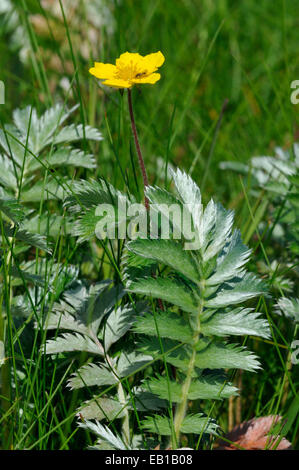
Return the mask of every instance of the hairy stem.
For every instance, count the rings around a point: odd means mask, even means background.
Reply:
[[[118,386],[117,389],[119,401],[120,403],[123,407],[124,417],[122,423],[122,429],[125,442],[125,444],[129,445],[130,443],[130,432],[129,413],[126,401],[126,398],[124,390],[122,383],[119,379],[119,377],[113,365],[111,358],[109,356],[105,356],[108,362],[112,372],[118,382]]]
[[[184,419],[186,415],[188,403],[188,395],[191,384],[195,364],[197,349],[197,344],[199,339],[200,333],[200,320],[203,309],[203,294],[201,290],[201,299],[196,321],[196,325],[193,343],[192,348],[192,352],[187,372],[185,381],[182,387],[182,401],[178,404],[174,418],[174,422],[175,442],[172,447],[174,448],[174,445],[179,445],[180,441],[181,427]]]
[[[185,381],[182,388],[182,401],[177,407],[174,419],[174,423],[175,441],[176,439],[175,445],[179,445],[181,429],[181,427],[187,411],[188,397],[188,393],[190,388],[195,361],[196,351],[195,347],[193,347],[193,352],[189,364]]]
[[[143,179],[144,187],[145,188],[149,185],[148,178],[145,165],[140,146],[139,141],[136,125],[134,115],[132,100],[132,94],[130,89],[128,89],[128,101],[130,117],[131,123],[132,131],[134,138],[135,145],[138,157],[139,164],[141,171]],[[147,211],[149,208],[149,202],[147,198],[145,196],[145,204]]]
[[[138,157],[139,164],[142,174],[144,186],[144,190],[149,185],[148,178],[144,161],[142,154],[137,131],[134,114],[132,100],[132,94],[130,89],[128,89],[128,100],[129,110],[131,122],[132,131],[134,138],[135,145]],[[164,311],[164,306],[161,299],[157,299],[160,310]],[[149,200],[145,195],[145,206],[147,211],[149,211]],[[155,275],[152,276],[155,277]]]

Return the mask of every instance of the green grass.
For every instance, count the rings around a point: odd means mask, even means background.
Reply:
[[[103,178],[120,190],[132,193],[139,201],[143,195],[142,181],[134,149],[125,94],[100,87],[88,71],[93,61],[112,62],[124,51],[145,54],[161,50],[166,59],[161,71],[162,79],[155,85],[133,89],[136,122],[151,184],[168,187],[165,170],[158,169],[158,158],[189,172],[202,189],[205,203],[211,198],[236,211],[236,225],[241,228],[243,239],[255,251],[250,266],[256,272],[261,261],[268,266],[276,259],[280,262],[288,256],[287,242],[281,246],[260,230],[260,222],[269,222],[271,231],[271,204],[262,191],[251,191],[251,179],[218,168],[221,161],[247,162],[254,155],[272,155],[276,146],[290,148],[298,131],[298,107],[290,102],[290,82],[299,78],[297,28],[298,6],[292,0],[270,1],[196,0],[125,0],[108,2],[114,24],[113,31],[103,25],[94,39],[88,35],[92,27],[79,0],[75,16],[79,22],[74,22],[65,7],[58,21],[49,9],[41,7],[39,0],[13,1],[28,46],[26,62],[20,59],[20,48],[13,42],[14,34],[7,26],[7,20],[0,14],[0,78],[6,85],[6,104],[0,107],[1,127],[12,120],[12,112],[16,107],[34,106],[41,113],[58,101],[70,106],[79,103],[79,108],[69,122],[84,123],[96,127],[102,132],[104,139],[98,143],[82,139],[81,148],[96,155],[96,170],[66,169],[57,172],[58,182],[63,175],[71,179]],[[9,360],[1,367],[0,418],[1,448],[32,449],[82,449],[93,442],[93,436],[76,426],[75,414],[79,405],[91,396],[85,391],[65,391],[66,379],[86,358],[47,357],[42,354],[47,334],[36,310],[37,303],[41,313],[59,299],[65,286],[54,263],[78,266],[80,278],[91,283],[109,278],[119,281],[122,244],[102,246],[97,239],[78,245],[75,238],[61,231],[53,241],[51,257],[34,248],[24,254],[22,260],[35,260],[35,274],[39,273],[40,255],[45,260],[44,285],[42,291],[34,290],[30,316],[26,319],[12,317],[10,310],[14,296],[27,293],[32,284],[22,276],[17,284],[10,272],[11,263],[18,259],[16,238],[5,236],[1,217],[2,244],[1,248],[0,335],[8,344]],[[271,290],[272,299],[261,299],[258,307],[270,321],[273,337],[269,342],[247,337],[246,344],[260,355],[263,369],[256,374],[242,373],[241,420],[277,413],[288,418],[287,437],[298,449],[298,365],[290,365],[290,345],[297,332],[287,320],[273,314],[273,304],[284,292],[279,288]],[[228,402],[205,402],[204,411],[216,418],[224,430],[229,426]],[[45,193],[37,205],[29,206],[39,217],[65,213],[61,202],[46,201]],[[46,26],[41,34],[29,13],[43,16]],[[298,296],[298,263],[289,276],[295,281],[293,296]],[[226,98],[228,102],[219,129],[217,123]],[[66,92],[59,84],[63,76],[70,81]],[[19,200],[22,195],[22,178],[14,196]],[[41,173],[45,185],[51,175],[47,169]],[[35,330],[26,327],[35,320],[40,324]],[[267,279],[274,284],[277,273],[273,272]],[[46,299],[53,274],[51,295]],[[80,50],[81,41],[85,43],[84,56]],[[57,59],[55,67],[50,61],[51,55]],[[295,267],[299,259],[291,258]],[[138,429],[138,412],[134,418]],[[195,439],[188,444],[196,448]],[[124,387],[130,389],[129,378]],[[18,371],[17,362],[24,366]],[[18,426],[13,425],[17,415]]]

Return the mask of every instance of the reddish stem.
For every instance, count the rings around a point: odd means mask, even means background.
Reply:
[[[147,186],[149,186],[148,178],[143,157],[142,154],[139,142],[137,130],[134,115],[132,101],[132,94],[130,89],[128,89],[128,101],[131,124],[133,134],[137,153],[139,162],[139,164],[142,174],[144,186],[144,190]],[[163,303],[161,299],[157,299],[160,310],[164,310],[164,308]],[[147,211],[149,211],[149,201],[147,197],[145,195],[145,206]],[[153,277],[157,277],[154,274],[153,272]]]
[[[135,120],[134,115],[132,101],[132,96],[131,91],[132,90],[128,89],[128,101],[131,124],[133,134],[137,153],[139,162],[139,164],[142,174],[144,186],[145,189],[149,185],[148,178],[146,170],[145,165],[140,146],[138,136]],[[147,210],[149,210],[149,202],[146,196],[145,199],[145,205]]]

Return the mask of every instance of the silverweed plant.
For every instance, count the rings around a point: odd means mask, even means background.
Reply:
[[[169,212],[165,209],[175,203],[188,206],[191,214],[198,246],[197,250],[185,250],[181,242],[185,242],[183,233],[180,241],[173,239],[139,239],[127,243],[128,254],[124,262],[127,291],[154,299],[158,298],[165,302],[164,308],[160,309],[154,306],[151,312],[137,318],[133,328],[138,337],[140,351],[154,356],[162,353],[165,369],[145,383],[148,391],[169,402],[169,414],[148,416],[142,426],[149,432],[171,437],[172,448],[179,446],[181,434],[209,434],[217,432],[217,425],[210,416],[205,416],[200,410],[199,400],[219,400],[236,394],[237,390],[225,376],[225,370],[234,369],[256,371],[260,366],[256,356],[242,346],[227,342],[227,337],[252,335],[269,338],[270,333],[268,324],[254,308],[244,308],[239,305],[266,292],[265,282],[245,270],[251,252],[241,241],[240,232],[233,229],[233,213],[211,200],[203,211],[200,189],[186,173],[177,170],[173,175],[177,196],[157,187],[146,188],[146,196],[151,203],[160,208],[162,217],[169,217]],[[148,266],[157,268],[161,274],[154,277],[148,275]]]
[[[0,130],[0,227],[1,253],[0,294],[0,338],[2,389],[1,400],[6,442],[10,442],[11,404],[15,399],[18,404],[21,387],[26,395],[26,402],[16,408],[19,433],[27,426],[26,420],[31,421],[30,410],[33,405],[29,387],[33,393],[37,374],[30,376],[33,367],[40,363],[41,357],[35,350],[38,334],[45,339],[45,331],[43,327],[44,313],[50,310],[53,303],[60,295],[78,277],[78,267],[61,262],[61,255],[56,251],[61,235],[67,233],[69,224],[60,208],[51,206],[51,202],[60,200],[71,191],[74,174],[70,178],[67,168],[73,172],[75,168],[95,168],[94,156],[70,145],[74,143],[91,140],[98,141],[102,140],[101,132],[94,128],[75,124],[65,125],[65,122],[78,106],[68,110],[62,105],[58,104],[39,117],[35,108],[28,106],[23,109],[16,109],[13,114],[13,124],[4,124]],[[18,384],[18,375],[27,378],[20,387]],[[32,319],[39,326],[36,332],[32,332]],[[32,352],[27,356],[31,344]]]
[[[202,206],[200,189],[186,173],[176,170],[173,175],[178,196],[158,187],[146,187],[145,196],[162,218],[167,219],[171,228],[169,240],[142,238],[127,242],[122,262],[124,282],[128,293],[146,296],[148,306],[136,309],[133,304],[122,309],[108,311],[93,303],[92,309],[85,307],[90,315],[90,326],[96,317],[103,320],[102,328],[96,333],[99,323],[93,332],[74,310],[76,295],[70,292],[65,294],[69,305],[57,305],[49,318],[51,328],[71,330],[77,334],[67,334],[47,343],[46,352],[88,351],[109,361],[101,365],[88,363],[78,370],[69,383],[73,388],[80,387],[106,386],[116,381],[115,373],[121,382],[130,376],[133,382],[126,386],[121,402],[117,396],[110,398],[111,390],[104,387],[102,392],[80,407],[83,422],[79,425],[92,430],[98,437],[96,448],[148,448],[150,438],[155,434],[169,437],[172,449],[180,446],[182,434],[195,434],[199,447],[202,436],[217,435],[220,430],[212,414],[206,413],[205,401],[221,400],[237,395],[238,391],[229,379],[228,371],[240,369],[252,372],[261,368],[257,357],[243,346],[228,342],[228,336],[250,336],[268,339],[270,335],[269,325],[253,307],[243,307],[239,305],[266,293],[266,284],[245,269],[252,252],[242,243],[239,230],[233,230],[233,213],[211,200],[204,210]],[[184,250],[186,241],[182,232],[179,240],[175,239],[173,219],[169,209],[175,203],[190,208],[198,249]],[[84,187],[68,200],[68,204],[77,200],[88,202],[87,218],[94,207],[91,202],[107,201],[101,184]],[[126,409],[126,430],[117,435],[98,422],[122,418]],[[110,359],[102,344],[106,344],[105,336],[111,328],[113,332],[117,348]],[[86,227],[84,214],[78,225],[81,242],[91,235],[90,226]],[[137,412],[139,427],[145,435],[142,442],[132,428],[132,420]],[[131,362],[125,376],[120,366],[125,356]],[[131,338],[130,342],[118,343],[125,333]],[[154,372],[149,377],[148,366],[155,364]],[[81,293],[80,304],[85,302]]]
[[[203,210],[200,188],[188,175],[178,169],[172,173],[177,195],[158,187],[149,186],[137,134],[129,96],[129,107],[133,134],[144,182],[145,204],[148,212],[154,204],[160,226],[167,220],[170,230],[168,240],[159,236],[153,239],[146,235],[126,243],[121,273],[131,305],[119,309],[110,304],[111,313],[92,302],[92,308],[80,300],[77,310],[71,293],[65,293],[70,307],[62,304],[55,307],[48,320],[51,329],[66,329],[74,332],[47,342],[46,350],[49,355],[71,351],[86,351],[103,357],[104,363],[83,365],[69,382],[71,387],[105,386],[118,382],[119,393],[112,398],[109,386],[79,409],[82,427],[92,430],[99,437],[96,448],[146,448],[154,435],[160,436],[161,443],[176,448],[181,446],[182,435],[191,434],[197,436],[197,448],[206,436],[217,435],[220,431],[212,410],[206,413],[205,401],[221,400],[237,394],[238,390],[231,382],[227,374],[230,370],[240,369],[252,372],[261,368],[257,357],[244,346],[228,342],[228,336],[253,336],[267,339],[271,336],[268,324],[252,306],[243,307],[242,304],[266,293],[266,284],[244,268],[252,252],[241,242],[240,232],[233,229],[233,213],[211,200]],[[97,222],[102,218],[95,213],[97,205],[103,203],[115,204],[117,195],[123,197],[126,203],[131,200],[131,195],[126,196],[104,182],[76,183],[75,194],[66,198],[66,206],[74,212],[84,211],[77,223],[76,233],[82,241],[94,236]],[[126,53],[121,56],[116,65],[96,63],[90,72],[100,78],[109,86],[129,89],[137,83],[155,83],[161,76],[150,77],[161,63],[162,53],[152,54],[143,58],[137,54]],[[174,205],[188,208],[194,235],[193,245],[187,250],[184,228],[174,220],[169,209]],[[105,420],[114,422],[115,418],[124,418],[120,436],[98,422]],[[140,310],[134,302],[135,295],[146,297],[148,305]],[[134,359],[125,375],[120,365],[124,357]],[[135,416],[142,434],[137,437],[131,422]],[[113,342],[117,343],[120,339],[121,343],[111,356],[108,350]],[[138,379],[134,376],[146,371],[153,361],[155,368]],[[132,374],[132,382],[124,388],[122,382]],[[82,320],[82,305],[84,312],[89,312],[89,320]],[[134,343],[123,342],[126,333]],[[114,340],[107,343],[106,334],[111,337],[111,330]],[[118,212],[116,225],[123,222]],[[106,314],[107,318],[100,327]]]

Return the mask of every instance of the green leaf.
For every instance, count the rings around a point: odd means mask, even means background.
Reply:
[[[172,174],[176,187],[178,193],[185,208],[187,207],[192,217],[193,222],[195,228],[197,232],[197,237],[199,240],[201,247],[203,242],[203,234],[202,213],[203,209],[202,206],[201,193],[199,188],[190,176],[183,172],[178,169],[172,172]]]
[[[130,254],[123,258],[126,286],[128,291],[162,300],[176,307],[171,314],[169,305],[153,314],[146,313],[137,318],[133,328],[135,334],[144,335],[138,343],[138,350],[177,368],[176,380],[169,381],[163,374],[157,379],[152,379],[144,386],[148,392],[162,399],[179,403],[178,410],[183,416],[188,407],[188,401],[227,398],[237,393],[237,389],[219,374],[212,374],[208,371],[238,368],[254,372],[260,365],[255,355],[243,347],[219,341],[219,337],[230,335],[253,335],[269,338],[270,332],[267,322],[251,309],[231,307],[263,294],[267,291],[265,283],[244,269],[251,252],[242,242],[239,230],[232,231],[234,213],[211,200],[203,211],[201,193],[195,182],[185,173],[179,170],[172,172],[179,199],[159,188],[146,188],[146,195],[156,211],[161,214],[156,223],[161,230],[164,219],[172,223],[170,205],[175,204],[191,214],[195,236],[189,251],[183,250],[185,237],[181,243],[175,241],[175,225],[171,226],[170,240],[165,240],[161,231],[160,238],[145,240],[140,239],[127,243]],[[144,427],[150,432],[165,435],[173,434],[169,419],[161,416],[148,417]],[[203,429],[202,415],[186,416],[179,433],[191,432],[200,434]],[[159,275],[153,277],[154,267],[149,262],[159,263]],[[184,230],[179,226],[180,234],[184,234]]]
[[[165,358],[166,362],[182,370],[182,371],[187,370],[188,366],[191,356],[192,351],[190,347],[179,342],[167,339],[160,339],[157,337],[142,337],[138,346],[138,349],[142,352],[146,354],[150,354],[154,359],[159,355],[164,358]]]
[[[46,213],[42,215],[37,215],[29,219],[28,218],[22,222],[22,228],[28,231],[42,234],[47,236],[56,237],[60,234],[68,234],[73,233],[73,225],[70,220],[65,217],[54,214]]]
[[[237,395],[237,388],[232,385],[233,384],[228,383],[224,377],[214,376],[207,376],[194,379],[191,383],[188,394],[188,400],[207,399],[214,399],[218,400],[229,397],[233,395]],[[144,383],[144,385],[147,390],[163,399],[176,403],[180,403],[182,400],[182,389],[183,383],[171,381],[168,386],[168,379],[165,377],[159,377],[159,379],[152,379]],[[169,394],[168,390],[170,390],[170,398]]]
[[[215,297],[206,300],[205,305],[206,307],[213,308],[227,307],[227,306],[236,304],[244,302],[256,296],[265,294],[266,290],[266,284],[261,280],[251,273],[247,273],[239,280],[235,282],[228,283],[217,293]]]
[[[180,403],[182,400],[182,385],[172,380],[168,380],[166,377],[162,377],[157,378],[153,378],[149,380],[144,380],[143,386],[147,391],[154,395],[156,395],[160,398],[175,403]]]
[[[232,236],[224,250],[223,254],[220,254],[217,259],[217,265],[214,274],[206,281],[206,285],[210,286],[219,284],[228,280],[234,277],[239,276],[242,272],[241,270],[248,261],[250,256],[251,252],[241,241],[241,235],[239,231],[235,230]]]
[[[53,140],[53,144],[57,145],[57,144],[66,142],[68,143],[73,142],[84,139],[84,137],[89,140],[101,141],[103,138],[101,133],[97,129],[90,127],[92,126],[87,125],[83,128],[83,124],[76,125],[72,124],[63,128],[54,136]],[[48,140],[47,144],[51,143]]]
[[[46,343],[45,354],[56,354],[66,352],[80,352],[85,351],[94,354],[103,356],[104,352],[103,348],[98,345],[92,340],[88,337],[77,333],[74,334],[66,333],[53,340],[48,340]]]
[[[12,266],[10,271],[10,275],[15,278],[20,279],[20,282],[13,281],[13,285],[23,285],[23,281],[28,281],[28,282],[38,286],[43,286],[45,285],[45,281],[44,277],[41,276],[36,274],[33,274],[29,268],[28,270],[28,265],[26,262],[26,264],[19,266],[14,265]],[[49,286],[49,290],[51,290],[51,286]]]
[[[38,153],[40,151],[46,146],[52,144],[51,137],[57,133],[59,126],[61,126],[69,116],[72,113],[80,106],[76,105],[69,110],[65,109],[62,104],[57,104],[49,109],[43,114],[39,120],[35,129],[33,127],[35,138],[35,140],[33,149],[34,153]]]
[[[97,224],[101,219],[102,217],[98,215],[95,215],[95,209],[91,209],[84,214],[84,213],[78,218],[74,224],[73,231],[73,235],[78,237],[78,243],[82,243],[88,240],[92,239],[96,237],[96,228]]]
[[[0,154],[0,184],[1,184],[5,187],[11,189],[9,190],[15,191],[17,187],[18,186],[13,164],[10,158],[5,155],[1,155],[1,152]]]
[[[181,431],[184,433],[200,434],[203,433],[212,434],[216,434],[217,426],[212,419],[206,417],[202,414],[198,413],[200,414],[188,415],[186,416],[182,424]],[[171,423],[169,418],[164,416],[155,415],[152,417],[147,417],[142,423],[142,428],[152,433],[169,436],[172,434],[172,428]]]
[[[124,414],[123,409],[124,407],[116,400],[109,398],[96,398],[96,397],[84,403],[84,405],[77,410],[82,416],[85,420],[94,419],[101,421],[101,420],[106,419],[109,421],[113,421],[114,419],[118,419],[123,418]]]
[[[30,314],[32,312],[32,308],[29,298],[30,300],[30,292],[29,295],[18,295],[13,297],[10,307],[10,312],[12,316],[19,317],[27,318]]]
[[[104,180],[97,181],[95,180],[88,181],[84,180],[74,181],[73,188],[73,193],[68,196],[65,201],[64,204],[68,209],[74,212],[82,211],[82,208],[89,209],[99,205],[100,204],[110,204],[117,205],[118,199],[127,204],[127,197]]]
[[[230,396],[234,396],[238,395],[238,389],[231,384],[225,377],[214,375],[209,375],[207,376],[202,376],[197,379],[192,381],[188,394],[188,399],[192,400],[203,399],[210,399],[220,400],[224,398],[229,398]]]
[[[118,436],[114,435],[110,429],[106,426],[102,426],[98,421],[94,422],[87,420],[84,422],[79,422],[78,425],[79,427],[90,430],[98,436],[104,443],[108,444],[108,448],[104,447],[102,441],[100,446],[95,446],[96,449],[99,448],[102,450],[109,450],[113,449],[122,450],[127,450],[128,448]]]
[[[225,344],[217,342],[210,342],[207,340],[202,339],[198,344],[198,350],[195,361],[195,366],[201,369],[241,369],[250,371],[254,371],[260,368],[260,364],[257,359],[256,356],[245,348],[235,344]]]
[[[185,204],[190,204],[192,208],[192,206],[196,206],[197,204],[201,204],[201,193],[199,188],[190,176],[183,172],[179,169],[176,170],[172,172],[172,174],[176,188],[179,194],[181,199]]]
[[[170,232],[171,234],[171,227],[182,237],[181,216],[178,221],[172,215],[172,208],[177,209],[178,207],[182,209],[183,207],[181,201],[170,193],[160,188],[156,187],[147,187],[145,191],[145,195],[149,200],[151,204],[150,210],[153,211],[153,214],[157,212],[161,218],[161,225],[163,221],[167,224],[169,221]]]
[[[199,413],[197,414],[187,415],[182,424],[181,431],[187,434],[191,433],[194,434],[211,434],[216,435],[218,427],[214,420],[206,417],[203,414]]]
[[[157,262],[166,264],[196,283],[200,281],[200,277],[198,267],[196,262],[192,255],[189,251],[184,250],[181,244],[171,240],[141,240],[130,241],[127,245],[127,248],[139,256],[152,259]]]
[[[10,219],[15,223],[19,223],[24,219],[25,215],[24,210],[17,200],[15,199],[0,193],[0,211],[1,211]]]
[[[206,233],[204,240],[204,245],[205,247],[203,255],[203,261],[206,262],[212,258],[220,252],[227,242],[230,237],[232,228],[234,215],[233,211],[225,210],[221,204],[216,204],[211,212],[211,216],[208,217],[212,219],[209,223],[205,222],[203,224],[204,228],[206,225],[208,226],[213,224],[213,229]],[[205,212],[208,211],[208,207],[207,207]]]
[[[35,247],[45,251],[48,253],[51,253],[51,249],[48,246],[47,239],[43,236],[35,233],[31,233],[21,229],[15,232],[13,231],[15,230],[6,228],[5,230],[8,236],[13,236],[14,233],[16,239],[27,244]]]
[[[38,128],[38,118],[37,114],[36,109],[29,106],[25,107],[27,108],[19,109],[15,109],[13,112],[13,117],[14,123],[20,135],[22,141],[26,141],[28,135],[28,144],[29,148],[34,149],[35,140],[38,136],[39,129]],[[31,115],[31,120],[29,119]]]
[[[140,354],[135,351],[128,353],[122,350],[117,366],[117,370],[118,374],[122,377],[126,377],[131,375],[136,372],[140,369],[145,369],[147,365],[151,363],[153,359],[151,355],[144,355]]]
[[[158,187],[156,187],[148,186],[145,190],[145,194],[146,196],[152,204],[154,204],[159,208],[165,206],[170,206],[173,204],[180,204],[181,206],[179,199],[172,194],[165,190]]]
[[[98,365],[93,363],[89,363],[79,368],[72,376],[68,382],[68,387],[72,389],[77,389],[85,387],[96,386],[111,385],[117,383],[117,379],[111,371],[102,365]]]
[[[48,330],[55,330],[62,329],[69,330],[80,333],[89,335],[88,334],[89,331],[86,325],[82,323],[79,319],[77,321],[71,313],[67,312],[67,308],[70,308],[67,304],[61,301],[59,306],[55,312],[55,304],[54,307],[54,311],[50,312],[46,318],[45,327]],[[72,308],[71,312],[75,313]]]
[[[94,156],[86,153],[78,149],[73,149],[70,147],[63,147],[50,154],[47,158],[41,160],[46,167],[53,168],[63,166],[67,166],[89,168],[95,168],[96,164]],[[37,170],[41,168],[41,164],[37,160],[33,160],[30,166],[30,170],[33,171]]]
[[[204,314],[202,315],[201,324],[201,333],[206,336],[214,335],[218,336],[235,335],[247,335],[260,336],[268,339],[271,335],[269,325],[266,320],[258,318],[263,314],[259,313],[252,313],[254,309],[246,308],[248,309],[236,308],[232,310],[217,312],[211,315],[210,314],[206,320]]]
[[[281,297],[275,306],[275,313],[279,314],[280,315],[284,315],[288,318],[293,320],[295,323],[299,323],[299,299],[297,298],[291,298]]]
[[[29,189],[23,190],[21,194],[21,202],[38,202],[43,199],[46,200],[59,199],[63,199],[66,195],[69,190],[69,187],[71,187],[72,183],[71,181],[65,182],[67,181],[61,180],[58,182],[54,180],[50,180],[45,186],[43,182],[37,183]]]
[[[129,307],[128,305],[124,307],[119,307],[111,312],[105,324],[103,331],[105,350],[107,352],[111,346],[113,344],[121,338],[130,328],[134,320],[136,313],[133,307]]]
[[[195,296],[193,291],[189,288],[184,286],[182,282],[181,283],[175,280],[160,278],[146,278],[135,281],[127,281],[127,291],[133,292],[150,296],[154,298],[158,298],[178,306],[185,311],[196,313],[198,309],[198,301]]]
[[[149,392],[140,387],[138,387],[132,390],[132,396],[131,402],[135,401],[134,402],[135,408],[139,411],[148,411],[155,410],[155,411],[167,408],[167,401],[161,399]],[[133,404],[129,407],[134,410]]]
[[[22,138],[15,126],[9,125],[5,125],[4,130],[0,129],[0,145],[5,151],[8,157],[12,159],[15,163],[17,165],[21,167],[26,152],[25,147],[25,143],[23,143]]]
[[[53,308],[46,319],[45,328],[50,329],[66,329],[94,337],[98,332],[99,327],[105,315],[109,313],[114,306],[123,296],[124,292],[121,286],[115,286],[111,288],[111,281],[107,280],[92,285],[88,288],[80,282],[73,288],[65,291],[63,295],[63,299],[54,304]],[[59,279],[62,275],[56,270],[56,275]]]
[[[184,318],[170,311],[164,311],[162,312],[158,312],[154,315],[153,313],[146,313],[142,316],[137,317],[136,321],[134,324],[133,329],[136,333],[154,336],[159,336],[183,342],[184,343],[191,343],[193,340],[193,332],[191,328]]]
[[[150,259],[139,256],[128,250],[125,250],[122,259],[122,267],[124,267],[124,280],[128,279],[133,280],[143,277],[147,277],[151,276],[151,274],[155,272],[157,268],[156,262]]]

